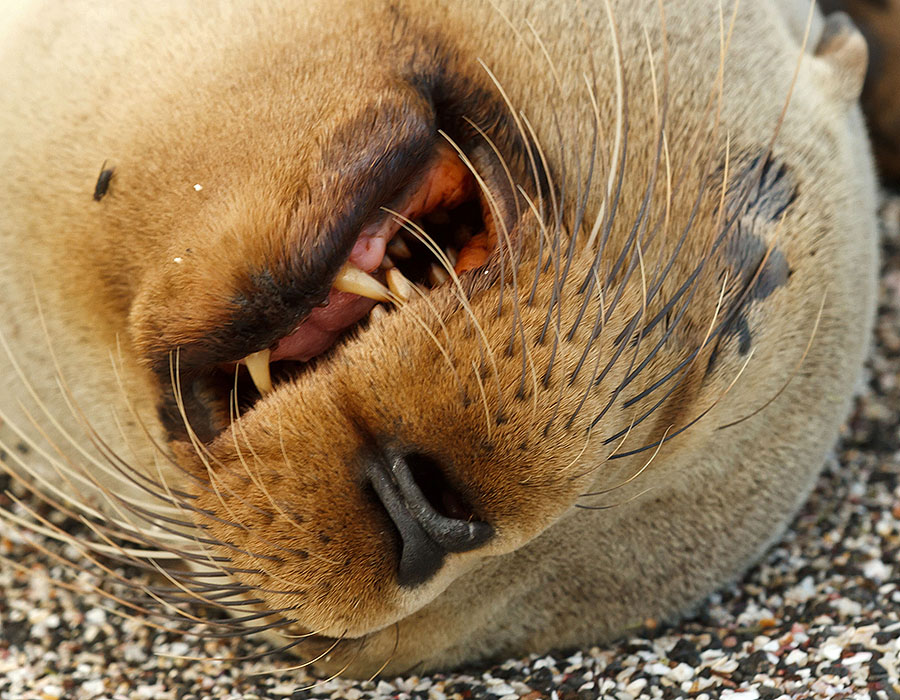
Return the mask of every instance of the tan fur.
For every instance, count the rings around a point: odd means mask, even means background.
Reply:
[[[805,3],[745,1],[736,8],[710,0],[583,2],[308,0],[302,3],[230,3],[52,4],[10,32],[0,65],[0,233],[4,247],[0,330],[16,361],[1,360],[3,443],[31,445],[18,468],[41,472],[77,501],[100,503],[125,532],[130,520],[151,529],[90,481],[63,483],[52,462],[160,509],[165,505],[92,464],[90,455],[117,454],[133,469],[192,495],[166,512],[201,523],[215,555],[229,558],[247,592],[297,623],[289,632],[325,635],[295,647],[298,654],[351,674],[446,667],[481,658],[609,640],[646,618],[680,615],[748,566],[781,531],[811,486],[848,406],[871,328],[875,271],[874,179],[857,100],[866,58],[854,38],[816,55],[825,22],[816,14],[804,52]],[[515,183],[545,211],[541,221],[511,189],[490,147],[473,131],[468,142],[498,197],[499,248],[488,265],[371,324],[314,369],[270,394],[229,427],[227,400],[211,413],[217,437],[169,434],[156,415],[159,402],[170,397],[169,362],[189,365],[205,332],[227,328],[241,292],[257,293],[259,270],[302,272],[330,243],[321,234],[337,225],[380,161],[422,133],[439,140],[432,110],[417,86],[424,76],[447,82],[463,110],[496,145]],[[449,556],[435,576],[415,588],[396,585],[397,539],[361,477],[367,450],[411,449],[431,456],[496,535],[482,548]],[[783,171],[771,197],[792,196],[774,220],[764,199],[744,212],[737,192],[767,158]],[[568,336],[586,297],[578,292],[615,210],[582,323]],[[638,334],[690,278],[696,282],[665,319]],[[575,234],[571,263],[555,308],[553,276]],[[98,203],[90,197],[103,162],[115,168],[108,192]],[[751,336],[746,349],[737,325],[717,329],[733,310]],[[569,382],[599,317],[598,334],[575,381]],[[635,403],[627,403],[677,367],[676,377]],[[551,184],[536,186],[532,170],[543,159]],[[595,139],[595,172],[584,194]],[[732,219],[741,225],[715,244]],[[186,534],[182,549],[203,548]],[[258,349],[250,341],[231,360]],[[562,203],[558,228],[552,202]]]

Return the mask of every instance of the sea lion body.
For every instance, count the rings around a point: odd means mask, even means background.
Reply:
[[[184,592],[168,593],[179,606],[212,595],[226,573],[245,615],[269,610],[270,636],[326,668],[358,675],[457,665],[475,659],[607,640],[650,618],[680,615],[748,567],[782,530],[811,487],[849,405],[872,325],[876,268],[874,174],[857,100],[865,71],[865,45],[851,29],[828,22],[801,3],[703,1],[576,3],[313,0],[280,4],[49,5],[9,31],[1,63],[0,236],[8,252],[2,263],[1,435],[14,470],[36,473],[36,488],[68,508],[96,507],[110,519],[97,544],[109,554],[109,532],[154,546]],[[463,162],[479,174],[460,187],[480,209],[490,256],[478,266],[352,331],[309,369],[298,363],[301,327],[327,298],[343,329],[352,302],[329,291],[342,264],[362,252],[359,241],[428,194]],[[259,351],[287,358],[272,392],[259,397],[238,363]],[[209,580],[181,575],[178,560],[211,573]]]

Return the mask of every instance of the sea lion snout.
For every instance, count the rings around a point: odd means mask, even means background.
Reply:
[[[447,553],[471,551],[478,548],[490,539],[494,531],[489,523],[476,520],[469,507],[447,483],[439,467],[430,460],[419,455],[396,452],[387,459],[371,458],[366,468],[366,476],[397,529],[402,540],[398,572],[398,584],[411,587],[428,580],[441,566]]]

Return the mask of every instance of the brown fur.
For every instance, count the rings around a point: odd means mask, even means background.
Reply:
[[[205,552],[194,566],[227,567],[257,608],[294,622],[289,633],[317,633],[294,651],[351,674],[444,667],[476,659],[610,639],[647,617],[679,615],[746,568],[779,533],[810,487],[848,406],[871,326],[875,270],[874,181],[857,101],[866,49],[853,35],[816,53],[824,23],[817,14],[803,53],[806,3],[743,2],[737,9],[711,1],[629,2],[600,3],[404,0],[311,0],[277,6],[138,4],[114,9],[55,4],[12,33],[2,61],[0,235],[8,251],[0,276],[5,303],[0,327],[17,363],[2,364],[4,443],[24,438],[33,448],[17,468],[72,480],[55,499],[101,503],[121,535],[167,541],[173,553]],[[439,126],[460,142],[493,193],[500,244],[488,264],[376,321],[228,425],[228,401],[198,379],[208,364],[234,361],[282,336],[323,298],[357,231],[417,177],[439,139]],[[449,556],[434,577],[414,588],[397,585],[398,538],[363,478],[366,461],[397,450],[427,455],[496,535],[482,548]],[[187,533],[172,545],[159,521],[133,513],[111,491],[165,511]],[[157,498],[97,466],[112,455],[151,479]],[[102,163],[114,172],[99,202],[92,198]],[[173,376],[178,374],[190,429],[180,421]]]

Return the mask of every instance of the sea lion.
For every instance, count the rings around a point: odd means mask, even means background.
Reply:
[[[49,3],[4,32],[0,128],[2,271],[0,415],[8,468],[54,506],[91,525],[76,539],[47,521],[5,513],[7,521],[54,535],[89,556],[117,590],[131,583],[107,563],[133,562],[162,574],[150,600],[131,609],[165,624],[201,601],[232,613],[210,624],[215,634],[261,632],[324,670],[357,675],[448,667],[484,658],[608,640],[648,618],[673,618],[746,569],[779,534],[810,488],[850,403],[872,324],[876,270],[874,174],[857,100],[866,70],[866,43],[842,14],[827,20],[804,2],[417,0],[307,0],[302,3]]]

